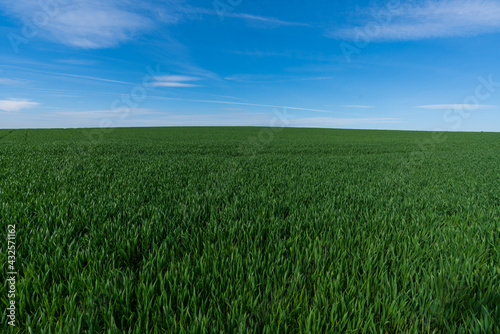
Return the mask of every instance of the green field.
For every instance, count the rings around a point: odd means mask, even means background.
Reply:
[[[36,333],[440,333],[500,333],[500,133],[447,133],[444,138],[425,132],[252,128],[132,128],[106,130],[0,130],[0,197],[2,285],[0,293],[3,332]],[[7,325],[7,227],[10,223],[16,225],[16,328]]]

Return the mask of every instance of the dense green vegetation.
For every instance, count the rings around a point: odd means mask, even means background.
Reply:
[[[82,130],[0,130],[0,198],[2,282],[6,277],[7,224],[16,224],[17,310],[15,330],[7,325],[7,283],[1,285],[2,332],[37,333],[276,333],[280,332],[383,333],[407,332],[412,333],[499,333],[500,327],[500,133],[449,133],[439,139],[431,133],[310,129],[212,128],[136,128],[89,132]]]

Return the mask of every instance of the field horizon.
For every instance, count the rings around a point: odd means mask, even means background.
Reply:
[[[0,128],[0,131],[25,130],[88,130],[107,131],[111,131],[114,129],[133,129],[137,128],[142,129],[151,129],[174,128],[252,128],[262,128],[275,129],[279,127],[257,125],[253,126],[245,125],[237,126],[239,125],[221,125],[217,126],[211,125],[204,126],[200,125],[189,126],[185,125],[174,126],[168,125],[170,126],[127,126],[105,127],[71,127],[37,128],[33,127],[27,128]],[[327,130],[370,131],[406,132],[427,133],[441,132],[446,133],[500,133],[500,131],[490,131],[448,130],[418,130],[396,129],[383,129],[367,128],[368,129],[353,128],[317,127],[284,126],[278,128],[287,129],[310,129]]]

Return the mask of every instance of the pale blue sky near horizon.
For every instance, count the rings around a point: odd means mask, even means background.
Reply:
[[[284,126],[369,129],[472,131],[500,131],[500,1],[486,0],[368,1],[364,0],[327,2],[317,1],[208,0],[202,1],[177,0],[136,2],[129,0],[0,0],[0,128],[56,128],[158,126],[274,126],[278,113]]]

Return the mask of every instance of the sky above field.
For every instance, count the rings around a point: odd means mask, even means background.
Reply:
[[[17,128],[228,125],[321,127],[374,129],[481,131],[500,131],[500,1],[488,0],[424,1],[316,1],[208,0],[204,1],[54,0],[0,0],[0,128]]]

